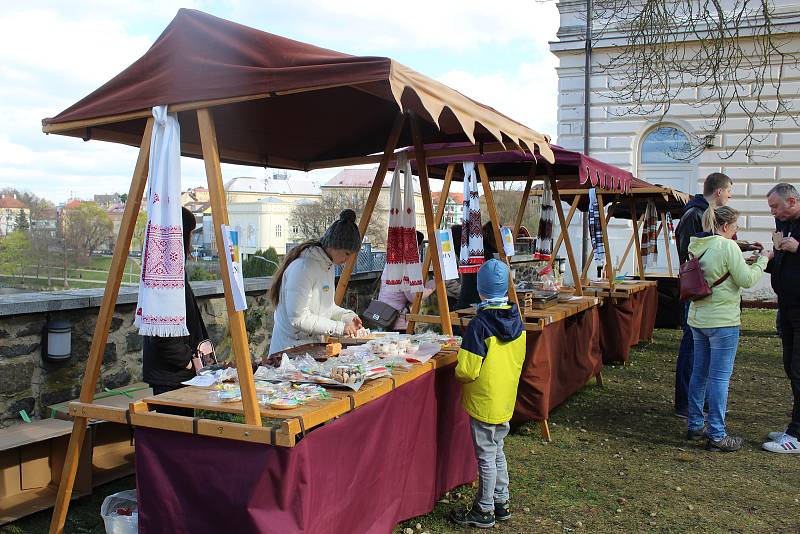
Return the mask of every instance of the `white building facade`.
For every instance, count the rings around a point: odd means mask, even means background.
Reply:
[[[758,142],[749,153],[742,148],[730,157],[724,157],[741,142],[749,126],[747,117],[740,107],[730,106],[726,121],[717,135],[706,140],[706,149],[690,161],[672,158],[666,147],[693,138],[704,138],[708,122],[703,111],[689,105],[705,95],[706,88],[687,89],[680,94],[680,99],[672,104],[666,117],[625,114],[620,104],[609,97],[611,83],[607,75],[594,68],[590,83],[589,114],[589,152],[591,156],[628,170],[641,179],[671,187],[693,194],[701,191],[704,178],[711,172],[723,172],[734,180],[732,206],[741,212],[739,238],[769,243],[774,224],[764,195],[778,182],[788,182],[800,187],[800,129],[791,119],[780,122],[772,130],[757,121],[753,124]],[[582,152],[584,147],[585,21],[586,0],[561,0],[558,5],[560,16],[558,40],[551,43],[551,50],[558,58],[558,144],[569,149]],[[796,53],[800,46],[800,3],[775,0],[776,17],[773,23],[786,33],[785,46]],[[615,53],[613,35],[593,39],[593,65],[603,65]],[[795,65],[787,65],[782,78],[782,89],[800,102],[800,69]],[[614,257],[620,256],[630,235],[617,224],[612,246]],[[773,298],[767,276],[749,295],[758,298]],[[579,249],[581,229],[575,224],[570,232]],[[775,97],[768,83],[762,95]],[[624,269],[633,271],[632,259]]]

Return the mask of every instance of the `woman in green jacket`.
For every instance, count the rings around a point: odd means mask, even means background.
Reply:
[[[727,206],[707,208],[703,216],[703,232],[691,238],[688,250],[692,257],[698,258],[706,280],[710,286],[718,282],[710,296],[691,303],[687,321],[692,330],[694,341],[694,362],[689,388],[688,424],[687,439],[698,441],[707,437],[706,448],[711,451],[733,452],[741,448],[743,438],[727,435],[725,421],[729,382],[733,369],[739,339],[741,289],[751,287],[760,279],[767,264],[767,254],[764,250],[749,264],[743,257],[738,245],[732,239],[738,228],[738,211]],[[704,401],[708,402],[708,418],[706,427],[703,414]]]

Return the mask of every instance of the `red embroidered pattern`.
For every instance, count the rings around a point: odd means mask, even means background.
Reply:
[[[182,325],[185,320],[185,316],[156,316],[142,315],[140,320],[141,324],[152,325],[150,324],[161,325]]]
[[[148,223],[147,234],[142,272],[142,283],[148,288],[174,289],[184,287],[183,241],[182,228],[177,226],[163,227]]]

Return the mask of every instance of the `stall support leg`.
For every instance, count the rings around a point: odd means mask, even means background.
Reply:
[[[426,160],[418,117],[412,114],[410,120],[418,174],[426,221],[428,238],[435,245],[435,232],[434,215],[432,207],[430,185],[428,177]],[[433,265],[439,311],[442,330],[445,335],[452,336],[453,332],[443,277],[438,252],[430,254]]]
[[[439,201],[435,216],[435,227],[439,229],[444,213],[447,196],[448,197],[455,165],[450,163],[447,168],[442,189],[440,192]],[[423,284],[426,282],[431,263],[431,254],[435,252],[438,254],[437,241],[429,236],[429,245],[422,264],[422,274]],[[422,296],[422,292],[415,294],[411,309],[411,314],[414,315],[418,314],[421,306]],[[407,334],[413,334],[416,322],[413,320],[407,320]]]
[[[551,267],[554,263],[563,241],[564,228],[568,228],[571,223],[580,200],[580,196],[576,195],[572,203],[569,211],[565,221],[566,226],[561,228],[560,229],[559,234],[555,242],[553,249],[553,255],[547,264]]]
[[[151,139],[154,120],[151,116],[146,123],[138,156],[136,163],[118,236],[116,243],[99,313],[95,327],[80,394],[80,401],[84,403],[92,403],[96,389],[114,311],[136,221],[147,181]],[[64,462],[57,495],[49,530],[50,534],[60,534],[63,530],[76,476],[82,446],[87,428],[88,418],[76,415]]]
[[[515,239],[518,237],[520,228],[523,220],[532,186],[532,183],[536,173],[537,165],[535,161],[534,161],[529,172],[522,198],[517,212],[513,229],[513,235]]]
[[[540,430],[542,439],[548,442],[552,442],[548,421],[548,419],[544,419],[539,422]]]
[[[224,289],[229,328],[242,398],[245,422],[250,425],[261,426],[260,412],[255,390],[251,361],[243,312],[234,310],[233,289],[228,264],[225,258],[226,251],[220,250],[219,255],[221,275]],[[228,225],[228,214],[225,199],[215,127],[212,113],[209,108],[197,110],[197,117],[210,198],[214,231],[218,248],[222,247],[223,241],[221,225]]]
[[[669,229],[667,225],[666,218],[666,211],[661,216],[662,221],[661,222],[664,234],[664,240],[666,253],[668,272],[669,276],[673,276],[673,272],[672,259],[670,247],[670,240]]]
[[[602,372],[598,372],[595,378],[597,386],[602,387],[604,386]]]
[[[363,239],[379,196],[389,164],[392,158],[405,122],[405,115],[401,112],[396,118],[391,130],[384,149],[383,155],[380,162],[359,222],[359,233]],[[338,305],[342,304],[353,269],[357,259],[357,254],[353,254],[346,263],[339,278],[334,297],[335,301]]]
[[[641,252],[641,246],[639,236],[638,219],[636,209],[636,204],[635,200],[632,196],[629,201],[630,203],[631,217],[633,224],[633,236],[636,253],[637,251],[636,258],[640,280],[645,280],[645,272]]]
[[[629,240],[625,251],[620,262],[617,267],[618,271],[622,269],[634,243],[634,236],[638,231],[638,224],[643,222],[643,215],[639,217],[637,222],[636,217],[632,215],[632,223],[634,226],[634,232]]]
[[[557,180],[554,179],[552,166],[549,166],[549,178],[554,203],[561,228],[561,234],[563,237],[575,289],[575,296],[583,296],[583,291],[581,281],[578,275],[577,266],[572,247],[568,229],[568,224],[565,219],[561,202],[560,193],[557,184]],[[572,205],[577,206],[575,202]]]
[[[600,220],[603,244],[605,251],[605,262],[606,274],[609,284],[609,288],[613,293],[614,287],[614,276],[615,278],[613,263],[611,259],[611,250],[609,245],[608,232],[602,193],[597,192],[598,214]],[[609,219],[611,212],[614,210],[612,205],[609,210]]]
[[[509,268],[509,280],[508,295],[509,301],[518,304],[518,311],[524,323],[524,317],[522,317],[522,310],[516,294],[514,278],[509,259],[505,254],[505,250],[500,232],[500,223],[493,197],[493,194],[489,180],[488,174],[484,163],[478,163],[478,170],[483,187],[491,223],[500,260],[506,263]]]

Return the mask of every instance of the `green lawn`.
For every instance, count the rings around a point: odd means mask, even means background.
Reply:
[[[672,416],[674,361],[680,334],[677,330],[656,330],[653,342],[634,349],[630,366],[605,369],[605,388],[592,383],[551,414],[552,443],[544,443],[534,423],[506,439],[506,450],[511,471],[514,517],[496,530],[511,533],[626,533],[647,532],[670,533],[749,533],[800,532],[800,456],[771,455],[758,450],[765,433],[785,426],[790,405],[789,387],[780,363],[779,341],[774,335],[774,311],[745,310],[741,342],[731,387],[728,423],[731,433],[746,437],[746,447],[736,454],[708,453],[697,445],[683,440],[686,422]],[[103,495],[134,486],[134,479],[127,479],[95,491],[95,496],[72,503],[66,532],[103,532],[98,510]],[[446,519],[451,508],[471,502],[474,490],[468,486],[452,491],[431,513],[398,526],[397,533],[420,524],[422,533],[464,533]],[[47,511],[0,528],[0,534],[44,533],[50,517]]]

